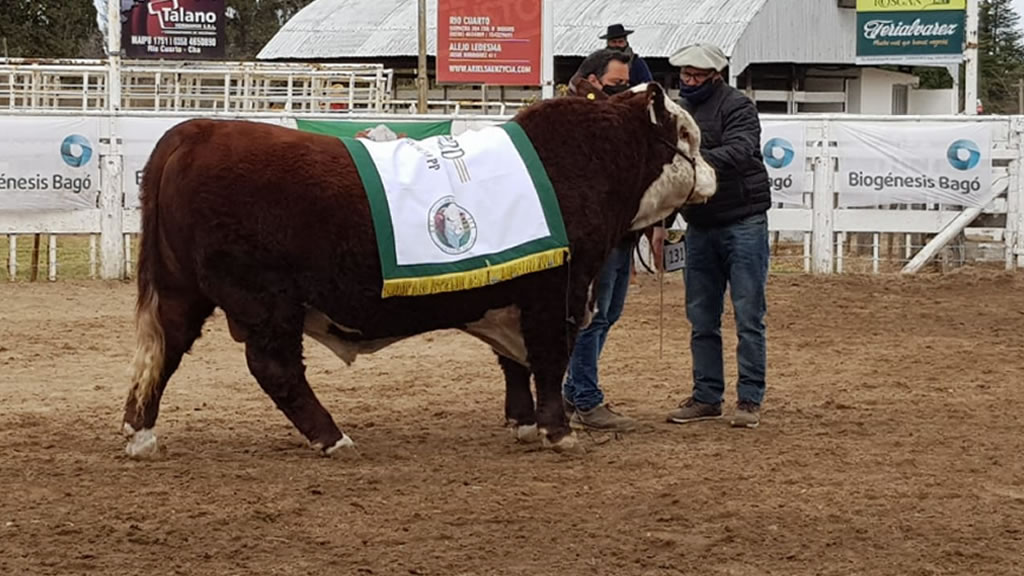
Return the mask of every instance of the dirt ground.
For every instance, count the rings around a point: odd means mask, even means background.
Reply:
[[[179,574],[200,575],[397,574],[448,575],[515,574],[910,575],[1024,573],[1024,275],[966,271],[937,278],[772,276],[769,285],[769,385],[761,428],[735,431],[724,420],[681,426],[664,423],[664,414],[689,392],[688,331],[678,277],[666,279],[664,357],[659,357],[657,284],[644,274],[631,292],[624,317],[610,335],[602,366],[605,391],[617,408],[644,421],[639,432],[618,437],[582,435],[585,456],[563,456],[515,444],[502,425],[503,387],[499,369],[485,345],[456,332],[440,332],[396,345],[349,367],[313,341],[307,341],[308,373],[323,403],[360,446],[360,460],[324,460],[308,449],[247,372],[241,346],[229,338],[222,314],[215,316],[168,388],[156,431],[168,452],[162,461],[137,463],[125,457],[119,428],[133,341],[133,285],[96,282],[0,284],[0,574]],[[728,307],[725,334],[727,376],[735,381],[735,337]],[[726,389],[731,413],[736,387]]]

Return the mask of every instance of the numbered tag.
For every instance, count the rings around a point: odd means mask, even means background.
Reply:
[[[671,272],[685,268],[685,259],[686,255],[685,238],[681,238],[678,242],[670,243],[665,243],[663,253],[663,267],[666,272]]]

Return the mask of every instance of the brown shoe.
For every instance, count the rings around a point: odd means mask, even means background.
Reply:
[[[636,424],[635,419],[620,414],[612,409],[606,402],[588,411],[576,410],[571,419],[571,423],[591,430],[623,432],[635,430]]]
[[[734,427],[756,428],[759,424],[760,416],[760,406],[752,402],[742,401],[737,404],[736,411],[730,424]]]
[[[713,405],[699,402],[690,397],[680,404],[677,409],[669,413],[667,421],[671,423],[686,423],[704,420],[717,419],[722,417],[721,403]]]

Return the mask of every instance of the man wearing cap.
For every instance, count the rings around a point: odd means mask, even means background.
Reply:
[[[635,86],[639,84],[653,81],[650,70],[643,58],[635,53],[626,38],[635,31],[627,29],[621,24],[611,24],[605,33],[598,38],[606,40],[606,48],[622,52],[629,57],[629,87]]]
[[[766,310],[765,291],[769,262],[767,212],[771,205],[770,183],[760,150],[760,122],[755,104],[740,91],[726,84],[721,75],[729,60],[717,46],[694,43],[671,56],[669,63],[680,68],[680,104],[693,116],[701,131],[701,154],[717,171],[717,192],[707,203],[686,206],[679,210],[687,224],[684,278],[687,317],[691,324],[691,348],[693,371],[693,393],[668,415],[669,422],[684,423],[721,417],[725,383],[722,352],[721,323],[725,291],[728,284],[734,310],[738,340],[737,355],[739,380],[737,386],[738,401],[731,425],[752,428],[760,423],[760,406],[765,392],[766,354],[764,317]],[[663,242],[664,229],[655,232],[655,242]],[[675,220],[675,213],[666,222]]]
[[[635,419],[620,414],[604,401],[604,395],[598,383],[598,361],[611,327],[621,316],[628,289],[632,262],[632,248],[636,238],[636,234],[627,234],[614,247],[601,269],[594,288],[597,308],[589,325],[579,332],[569,363],[566,379],[563,385],[563,402],[572,424],[595,430],[623,432],[635,429]],[[620,51],[600,49],[588,55],[569,82],[569,95],[594,100],[603,100],[628,89],[629,76],[628,57]]]

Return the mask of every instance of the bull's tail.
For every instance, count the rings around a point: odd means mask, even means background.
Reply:
[[[137,262],[136,349],[132,365],[132,396],[135,402],[137,412],[141,414],[159,386],[165,364],[165,335],[159,313],[159,297],[156,286],[157,268],[161,259],[158,200],[165,165],[183,141],[179,126],[171,130],[161,138],[145,166],[140,190],[141,212],[141,235]]]

